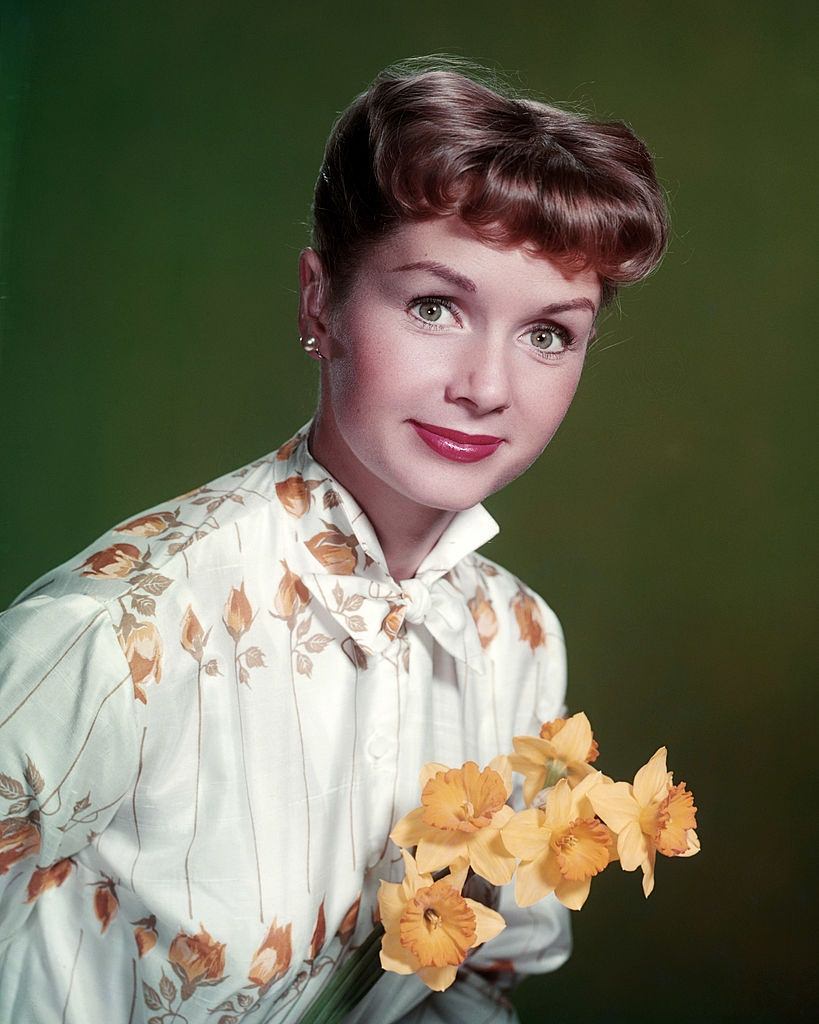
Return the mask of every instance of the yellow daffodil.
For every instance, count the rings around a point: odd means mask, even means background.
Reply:
[[[602,871],[615,856],[613,836],[607,827],[595,817],[589,794],[610,784],[598,771],[587,775],[573,790],[566,779],[560,779],[550,791],[544,808],[530,808],[516,814],[502,830],[502,839],[508,849],[521,859],[515,878],[515,899],[520,907],[530,906],[552,892],[561,903],[573,910],[580,910],[588,896],[592,877]]]
[[[553,786],[560,778],[567,778],[571,787],[576,785],[593,770],[590,765],[597,757],[599,752],[587,717],[582,711],[567,719],[559,718],[542,725],[539,737],[529,736],[518,736],[513,738],[515,753],[508,757],[512,770],[525,775],[523,790],[525,804],[530,807],[537,793],[544,788]]]
[[[666,767],[667,748],[661,747],[637,773],[632,784],[619,782],[597,787],[588,795],[596,814],[617,834],[617,847],[622,868],[629,872],[641,866],[643,873],[643,891],[647,898],[654,887],[654,866],[657,851],[666,856],[692,856],[699,851],[693,795],[686,790],[685,783],[673,784],[673,777]]]
[[[448,769],[445,765],[433,763],[426,765],[420,776],[422,805],[409,813],[396,824],[390,837],[398,846],[406,848],[416,846],[416,858],[419,872],[437,872],[463,857],[478,875],[495,885],[507,884],[514,872],[515,860],[501,840],[499,831],[515,813],[506,802],[511,792],[511,777],[505,757],[497,757],[482,772],[474,761],[468,761],[459,769]]]
[[[380,917],[385,930],[380,955],[381,966],[386,970],[401,974],[416,974],[431,990],[442,991],[454,982],[459,965],[465,960],[469,950],[494,937],[506,926],[500,914],[460,894],[467,872],[465,861],[455,864],[456,871],[436,881],[428,874],[419,872],[416,862],[406,850],[402,850],[405,867],[405,879],[399,884],[381,881],[378,894]]]

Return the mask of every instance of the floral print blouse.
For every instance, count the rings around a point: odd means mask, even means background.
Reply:
[[[82,1024],[217,1024],[293,1022],[374,924],[378,880],[402,878],[400,854],[387,838],[393,824],[419,802],[418,773],[424,762],[483,764],[564,711],[565,653],[560,625],[551,607],[510,573],[475,551],[499,531],[482,504],[458,513],[411,580],[392,580],[373,528],[355,499],[310,455],[307,422],[293,438],[265,457],[121,524],[24,592],[0,618],[0,1021]],[[555,969],[570,955],[569,913],[551,897],[531,909],[517,909],[507,885],[499,896],[508,929],[469,959],[451,990],[433,995],[416,978],[385,975],[349,1020],[411,1021],[432,1004],[441,1020],[515,1020],[513,1011],[482,972],[534,973]]]

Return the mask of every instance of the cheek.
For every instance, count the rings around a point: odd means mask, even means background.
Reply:
[[[582,367],[568,366],[557,369],[546,367],[546,372],[529,374],[520,381],[516,396],[519,413],[518,421],[525,436],[528,431],[532,449],[540,451],[549,442],[568,412],[578,387]]]
[[[350,318],[345,325],[340,345],[343,355],[333,363],[334,399],[347,403],[354,397],[360,400],[365,398],[372,404],[387,404],[391,397],[406,394],[424,376],[425,362],[411,338],[402,337],[401,327],[384,317],[381,322],[370,318]]]

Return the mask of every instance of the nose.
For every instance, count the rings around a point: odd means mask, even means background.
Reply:
[[[453,360],[445,395],[448,401],[469,407],[472,412],[484,414],[507,409],[511,399],[508,360],[508,339],[487,335],[482,338],[473,337],[464,345],[463,349]]]

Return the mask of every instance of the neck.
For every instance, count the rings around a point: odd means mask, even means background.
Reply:
[[[421,564],[455,516],[455,511],[433,508],[416,503],[391,487],[362,464],[343,440],[334,421],[318,409],[308,439],[309,452],[356,499],[372,525],[384,554],[389,573],[395,581],[412,578]]]

